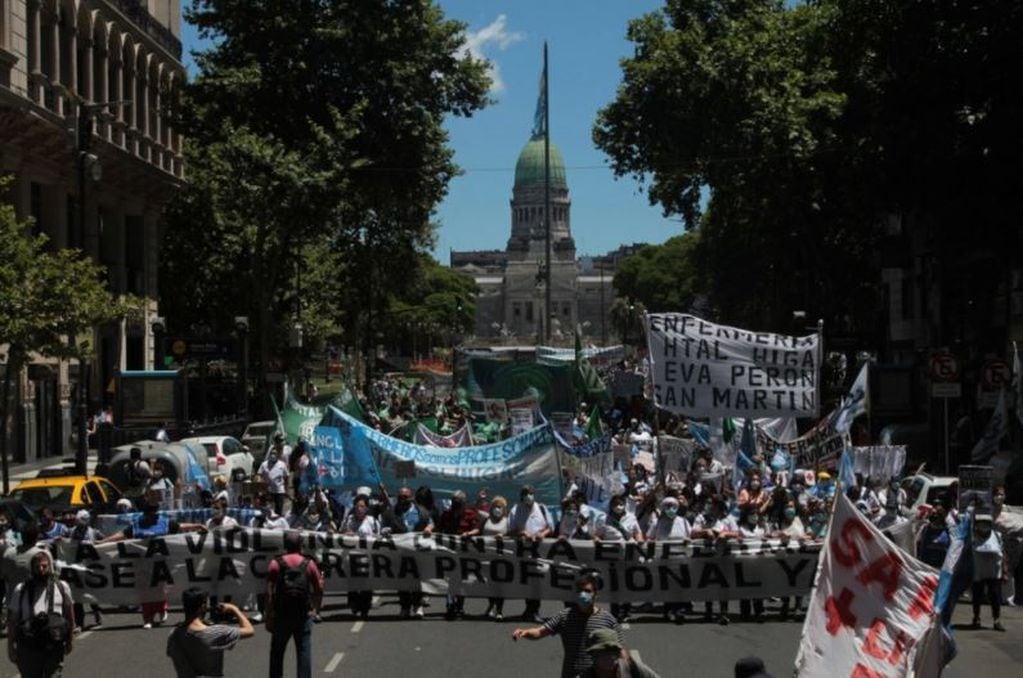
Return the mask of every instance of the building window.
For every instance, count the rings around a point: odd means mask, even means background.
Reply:
[[[126,281],[127,291],[137,296],[144,296],[145,292],[144,265],[144,223],[141,216],[127,216],[124,221],[125,239],[125,255]]]

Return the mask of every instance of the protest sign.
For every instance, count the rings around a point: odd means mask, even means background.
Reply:
[[[792,440],[780,440],[770,435],[766,429],[756,426],[756,440],[757,450],[769,458],[780,449],[793,458],[797,466],[833,469],[837,467],[838,461],[845,444],[844,436],[832,430],[831,423],[835,413],[833,412],[813,425],[811,429],[801,436]]]
[[[580,458],[564,452],[561,458],[561,466],[571,477],[576,489],[585,496],[587,505],[605,512],[608,510],[608,504],[612,496],[622,491],[622,485],[620,481],[620,475],[615,469],[613,453],[609,451],[602,453]]]
[[[533,409],[521,408],[509,408],[509,416],[511,427],[511,432],[513,436],[522,435],[535,427]]]
[[[820,543],[764,541],[703,543],[665,542],[638,544],[565,540],[522,541],[506,538],[410,533],[370,538],[327,533],[303,533],[305,553],[315,557],[324,575],[327,596],[350,590],[420,590],[429,595],[574,600],[574,580],[580,572],[591,571],[599,574],[601,599],[610,602],[717,600],[803,595],[809,591]],[[178,600],[183,590],[195,586],[221,598],[240,599],[262,591],[269,561],[283,550],[283,531],[235,528],[204,533],[188,533],[101,545],[79,544],[64,539],[58,547],[62,578],[70,583],[76,598],[86,593],[103,605],[130,605],[167,599]]]
[[[800,677],[838,676],[856,678],[908,676],[923,656],[919,644],[934,624],[934,597],[938,582],[938,572],[899,549],[857,511],[843,492],[836,497],[832,519],[821,554],[815,590],[805,619],[795,671]]]
[[[958,503],[959,511],[964,513],[971,505],[975,506],[974,515],[991,515],[993,511],[993,502],[994,470],[992,466],[959,465]]]
[[[668,313],[645,315],[654,397],[658,407],[690,416],[787,417],[816,417],[819,411],[818,386],[820,355],[819,337],[815,334],[795,337],[746,330],[712,323],[688,314]]]
[[[662,471],[665,478],[673,478],[679,480],[684,480],[688,474],[696,448],[696,441],[688,439],[684,439],[661,434],[658,438],[658,446]]]
[[[421,424],[417,424],[417,426],[414,437],[414,442],[419,445],[451,448],[472,446],[474,443],[471,428],[469,424],[465,424],[456,431],[448,435],[442,435],[434,432]]]
[[[506,403],[503,399],[484,399],[484,410],[487,422],[499,424],[503,426],[508,421],[508,411]]]
[[[320,473],[321,485],[325,488],[342,489],[362,485],[374,487],[381,482],[390,488],[397,488],[401,483],[395,464],[400,461],[414,461],[417,476],[430,485],[435,495],[444,497],[461,488],[469,496],[474,496],[484,486],[492,493],[512,497],[518,496],[522,484],[534,485],[537,501],[553,505],[560,503],[557,444],[550,426],[537,427],[517,436],[493,444],[456,448],[446,448],[418,445],[392,437],[365,425],[330,406],[320,428],[333,429],[332,439],[327,447],[315,447],[312,456],[317,466],[342,469],[339,475]],[[336,446],[335,438],[340,440],[340,451]]]
[[[901,477],[906,458],[906,449],[905,445],[899,446],[881,445],[883,446],[853,447],[854,463],[854,472],[864,477],[886,481],[894,477]]]

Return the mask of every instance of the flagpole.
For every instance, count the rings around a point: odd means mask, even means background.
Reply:
[[[545,275],[545,300],[543,329],[546,342],[550,345],[551,337],[551,303],[552,257],[550,211],[550,164],[549,119],[548,50],[546,40],[543,48],[544,68],[543,87],[544,109],[544,192],[545,256],[546,260]]]

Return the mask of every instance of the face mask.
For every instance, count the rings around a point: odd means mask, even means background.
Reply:
[[[673,520],[678,514],[678,509],[675,507],[669,507],[664,509],[664,513],[666,517]]]
[[[523,498],[523,503],[528,506],[531,506],[534,502],[534,495],[532,494],[526,494]]]
[[[1001,494],[995,494],[993,497],[993,503],[999,506],[1004,505],[1005,495]]]
[[[307,517],[309,522],[313,524],[318,523],[320,519],[320,515],[317,513],[310,513]]]
[[[588,608],[592,606],[594,598],[594,593],[589,591],[579,591],[577,594],[577,600],[579,607]]]
[[[491,509],[490,514],[493,518],[499,520],[503,515],[503,507],[495,507]]]
[[[622,505],[617,505],[612,507],[611,508],[611,513],[616,516],[620,516],[624,515],[625,511],[625,507]]]

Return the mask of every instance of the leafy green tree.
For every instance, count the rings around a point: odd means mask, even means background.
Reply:
[[[647,310],[642,303],[625,297],[617,297],[609,309],[609,320],[612,327],[618,336],[620,341],[627,346],[636,346],[644,343],[644,336],[643,317]]]
[[[31,236],[28,224],[18,221],[13,206],[0,202],[0,346],[6,346],[5,370],[0,399],[0,443],[4,448],[1,455],[4,494],[9,490],[7,436],[12,382],[34,355],[83,361],[91,356],[92,344],[80,337],[95,326],[119,317],[128,311],[126,304],[112,297],[102,282],[102,269],[76,249],[51,250],[44,235]]]
[[[431,216],[457,170],[443,125],[445,115],[469,115],[487,104],[486,63],[466,53],[464,24],[445,19],[437,4],[427,0],[402,0],[384,3],[352,3],[339,0],[295,0],[285,13],[274,3],[239,0],[194,0],[187,17],[214,46],[195,56],[201,74],[186,87],[177,113],[188,137],[191,186],[173,208],[164,260],[165,298],[177,298],[171,322],[197,315],[229,317],[246,310],[253,322],[254,352],[263,368],[284,342],[283,319],[296,312],[299,300],[305,310],[338,314],[328,320],[347,329],[355,341],[372,343],[384,304],[374,282],[382,282],[384,272],[407,271],[419,261],[414,254],[433,243]],[[299,285],[299,269],[315,268],[323,285]],[[191,281],[181,275],[198,267],[205,270]],[[400,287],[404,276],[386,275],[386,282]],[[313,330],[329,333],[326,324]]]
[[[614,284],[617,295],[638,301],[652,312],[687,311],[692,307],[700,291],[698,269],[695,254],[699,236],[697,231],[671,238],[661,245],[647,245],[620,263],[615,271]]]
[[[846,317],[851,309],[873,309],[860,298],[873,299],[874,288],[861,289],[852,281],[872,279],[870,253],[876,240],[876,216],[864,182],[866,153],[844,143],[842,117],[847,102],[822,35],[834,11],[826,2],[788,7],[778,0],[668,0],[664,9],[632,21],[627,35],[635,45],[634,56],[622,61],[624,80],[614,100],[600,111],[594,130],[595,143],[608,154],[618,175],[636,175],[648,183],[649,199],[702,233],[694,256],[720,319],[786,330],[794,307],[831,318]],[[701,211],[701,196],[709,190],[707,214]]]

